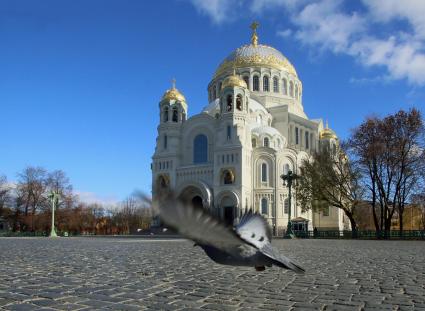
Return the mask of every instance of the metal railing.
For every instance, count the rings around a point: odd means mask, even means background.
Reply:
[[[294,235],[298,238],[315,239],[402,239],[421,240],[425,240],[425,230],[405,230],[401,231],[397,230],[389,231],[358,230],[354,232],[350,231],[343,231],[335,230],[321,231],[294,231]]]

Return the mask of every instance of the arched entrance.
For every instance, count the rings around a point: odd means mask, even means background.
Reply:
[[[192,202],[193,207],[198,208],[203,208],[203,201],[201,196],[197,195],[195,196],[191,199],[191,204]]]
[[[214,202],[218,202],[218,209],[220,218],[224,220],[227,224],[233,226],[238,220],[240,208],[239,197],[237,193],[233,191],[229,190],[225,190],[218,194]]]
[[[193,207],[198,208],[202,208],[206,207],[205,204],[202,191],[198,188],[194,186],[188,186],[181,191],[179,195],[179,199],[186,204],[191,204]]]
[[[234,224],[235,216],[235,205],[233,201],[230,197],[226,196],[222,198],[221,204],[220,204],[223,210],[223,219],[227,225],[232,225]]]
[[[188,181],[182,183],[177,187],[176,192],[178,194],[178,198],[184,202],[188,204],[192,204],[196,207],[211,208],[212,197],[211,192],[208,186],[204,182],[200,181]]]

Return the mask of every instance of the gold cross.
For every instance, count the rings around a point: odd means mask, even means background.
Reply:
[[[250,27],[255,33],[257,28],[258,28],[259,24],[259,23],[255,21],[250,25]]]
[[[251,44],[256,47],[258,43],[258,37],[256,31],[257,27],[258,29],[259,23],[254,21],[251,25],[250,27],[253,31],[251,38]]]

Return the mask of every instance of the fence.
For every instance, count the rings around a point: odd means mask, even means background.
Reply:
[[[421,240],[425,240],[425,231],[417,230],[408,230],[400,231],[396,230],[392,231],[379,231],[363,230],[359,230],[355,232],[349,231],[343,231],[334,230],[330,231],[294,231],[294,235],[298,238],[327,239],[402,239]]]
[[[381,231],[359,230],[354,233],[351,231],[345,231],[332,230],[328,231],[294,231],[294,235],[298,238],[307,239],[373,239],[414,240],[425,240],[425,231],[418,230],[390,231]],[[0,237],[15,237],[48,236],[48,232],[20,232],[4,231],[0,233]],[[70,233],[67,235],[63,232],[58,232],[59,236],[97,236],[92,234],[72,234]],[[142,238],[147,236],[145,235],[126,235],[126,237],[138,237]],[[169,233],[166,235],[154,235],[157,236],[170,236],[177,237],[177,234],[173,235],[173,233]],[[125,237],[122,235],[98,235],[102,237],[115,236]],[[281,235],[275,238],[282,238],[285,234]]]

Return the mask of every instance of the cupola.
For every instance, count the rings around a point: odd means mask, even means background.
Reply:
[[[338,139],[338,138],[335,132],[328,127],[328,123],[326,121],[326,128],[320,131],[320,139]]]

